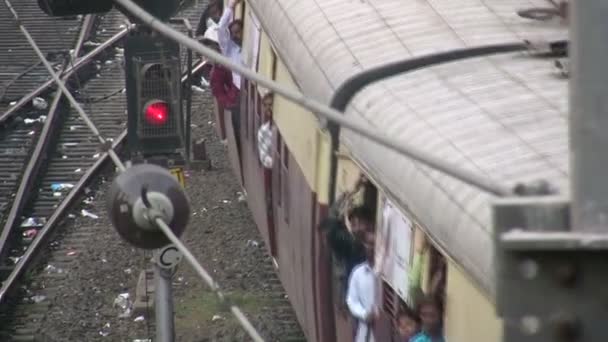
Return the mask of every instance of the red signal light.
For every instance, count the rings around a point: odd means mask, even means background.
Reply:
[[[163,125],[168,122],[169,114],[169,106],[167,102],[161,101],[155,101],[145,106],[145,118],[148,124],[155,126],[159,126]]]

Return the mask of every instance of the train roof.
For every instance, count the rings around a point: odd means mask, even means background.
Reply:
[[[546,179],[563,193],[568,192],[568,82],[558,75],[552,60],[518,52],[446,63],[391,77],[366,87],[356,95],[347,108],[345,115],[418,147],[429,153],[505,185],[539,179]],[[567,28],[556,21],[540,22],[519,17],[515,11],[526,8],[551,6],[546,0],[410,0],[249,0],[256,15],[304,93],[329,103],[335,91],[344,81],[361,72],[390,62],[458,49],[525,41],[554,41],[567,39]],[[413,213],[434,240],[489,294],[494,294],[494,282],[491,207],[493,196],[402,156],[344,129],[341,139],[359,164],[363,166],[379,186],[404,208]]]

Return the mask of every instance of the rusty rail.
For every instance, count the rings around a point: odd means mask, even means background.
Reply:
[[[131,25],[122,30],[112,37],[85,55],[64,71],[60,76],[65,77],[70,77],[78,70],[92,61],[94,57],[123,38],[132,29]],[[24,96],[13,106],[0,116],[0,125],[4,123],[21,108],[52,85],[55,81],[53,79],[49,79],[36,89]]]

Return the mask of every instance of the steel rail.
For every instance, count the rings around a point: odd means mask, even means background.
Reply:
[[[370,129],[368,124],[361,123],[347,118],[340,112],[299,92],[283,86],[278,83],[260,75],[246,67],[236,63],[216,52],[204,46],[194,39],[188,37],[152,16],[131,0],[115,0],[122,8],[161,34],[182,44],[203,55],[213,62],[223,65],[240,74],[244,77],[265,87],[322,117],[390,149],[442,172],[470,185],[499,196],[509,192],[508,188],[495,183],[486,177],[448,162],[443,159],[428,154],[428,152],[414,146],[387,136],[386,134],[375,129]]]
[[[65,72],[60,76],[70,76],[72,75],[81,68],[91,62],[95,56],[117,42],[128,34],[128,32],[132,29],[134,25],[129,25],[127,28],[122,30],[82,57],[78,59],[75,63],[65,70]],[[19,101],[0,116],[0,125],[5,122],[20,109],[34,98],[39,95],[53,84],[55,80],[51,79],[45,82],[36,89],[24,96]]]
[[[62,95],[60,91],[57,91],[50,108],[42,130],[24,171],[10,209],[9,213],[0,234],[0,262],[9,253],[8,246],[8,242],[16,226],[24,206],[29,198],[30,192],[35,183],[40,171],[43,159],[42,156],[46,155],[54,132],[56,131],[56,124],[59,117],[58,109]],[[95,21],[88,14],[83,21],[80,34],[74,49],[75,53],[64,62],[63,69],[67,68],[72,59],[76,58],[87,33]],[[70,76],[64,76],[63,80],[66,81]]]
[[[46,241],[53,229],[57,226],[67,210],[75,201],[86,186],[108,159],[110,159],[108,152],[102,154],[88,170],[87,170],[60,204],[38,233],[7,279],[2,284],[0,288],[0,304],[2,304],[11,290],[17,283],[17,281],[29,265],[35,255]],[[127,133],[125,129],[113,143],[112,148],[114,149],[124,142]]]
[[[72,95],[46,58],[28,31],[19,19],[18,13],[14,9],[9,0],[4,0],[7,7],[12,14],[15,20],[17,25],[36,54],[43,64],[61,91],[66,97],[72,106],[77,112],[81,118],[103,146],[108,146],[106,139],[102,137],[98,129]],[[125,166],[112,149],[108,149],[107,152],[120,170],[124,172]]]

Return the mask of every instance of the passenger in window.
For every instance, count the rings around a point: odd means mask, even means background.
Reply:
[[[365,253],[365,261],[361,263],[354,268],[349,280],[346,302],[351,314],[357,321],[357,329],[354,342],[371,342],[375,341],[372,330],[374,324],[377,320],[379,316],[379,303],[376,291],[377,279],[373,270],[374,254],[375,235],[373,231],[367,230],[361,234]]]
[[[219,21],[221,17],[223,10],[223,2],[220,0],[211,0],[208,5],[203,12],[199,21],[198,28],[197,26],[196,36],[202,36],[206,32],[208,28],[214,27],[216,30],[219,26]]]
[[[272,169],[273,164],[272,153],[273,131],[272,117],[273,115],[272,111],[273,103],[273,93],[269,91],[262,99],[262,124],[259,129],[257,135],[259,156],[261,164],[268,169]]]
[[[410,342],[445,342],[445,338],[443,337],[442,320],[442,315],[443,311],[440,302],[433,296],[427,296],[418,301],[418,314],[421,320],[421,332],[416,335]]]
[[[242,36],[243,24],[241,20],[234,20],[234,10],[237,4],[243,0],[230,0],[228,5],[225,9],[219,21],[218,32],[219,43],[222,54],[231,59],[236,64],[244,65],[241,54]],[[233,82],[239,90],[241,86],[241,78],[239,74],[233,71]]]
[[[414,234],[414,253],[411,267],[408,278],[409,283],[408,304],[412,307],[423,297],[422,286],[422,271],[426,252],[428,249],[428,244],[426,237],[422,231],[416,231]]]
[[[399,312],[396,320],[398,337],[397,342],[408,342],[412,341],[413,337],[419,333],[420,329],[420,319],[416,312],[411,309],[407,307],[403,307]]]

